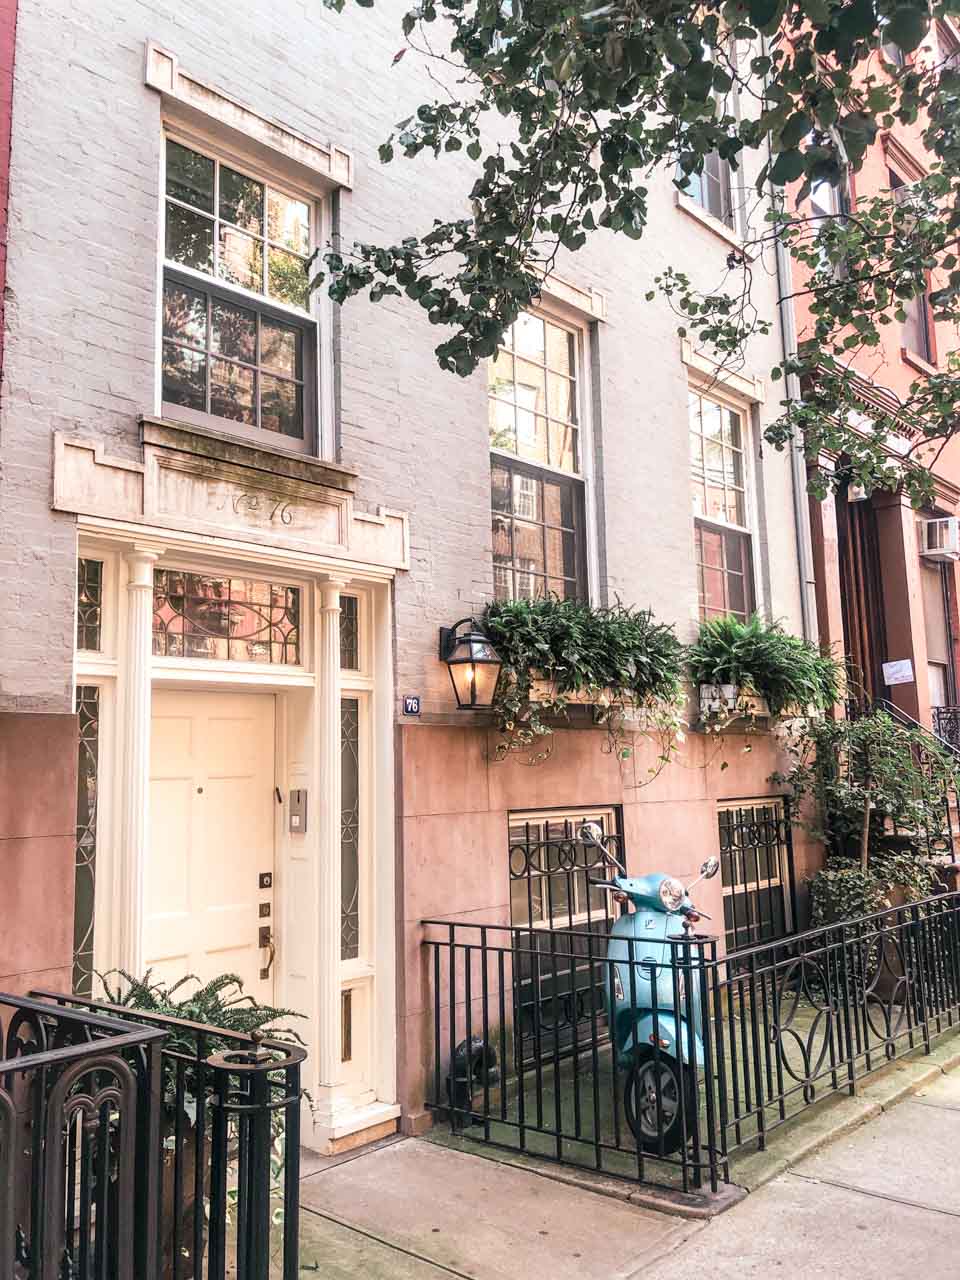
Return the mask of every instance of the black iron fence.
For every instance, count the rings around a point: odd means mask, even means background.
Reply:
[[[468,1137],[620,1177],[687,1190],[731,1180],[731,1163],[740,1152],[764,1147],[776,1128],[833,1094],[855,1092],[859,1080],[912,1048],[929,1050],[934,1037],[960,1024],[960,894],[955,893],[720,956],[715,939],[666,942],[663,952],[637,937],[610,949],[608,935],[553,929],[548,947],[530,948],[528,930],[440,921],[425,922],[425,951],[433,988],[433,1081],[428,1103]],[[518,973],[546,968],[561,1002],[563,973],[573,973],[575,955],[615,1010],[612,1019],[596,1008],[561,1035],[561,1021],[532,1006],[539,1052],[533,1059],[520,1051]]]
[[[154,1280],[295,1280],[299,1273],[298,1222],[300,1067],[306,1053],[297,1045],[41,991],[31,1000],[0,997],[11,1013],[5,1029],[7,1062],[0,1062],[0,1280]]]
[[[2,1056],[0,1063],[0,1280],[62,1280],[67,1277],[155,1275],[158,1169],[147,1157],[158,1149],[160,1113],[161,1031],[19,997],[1,994]]]

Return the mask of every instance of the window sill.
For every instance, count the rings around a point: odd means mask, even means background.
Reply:
[[[931,376],[936,375],[939,371],[937,367],[929,362],[919,355],[905,348],[901,348],[901,358],[903,362],[919,372],[927,376]]]
[[[195,431],[212,438],[249,444],[269,452],[292,456],[310,455],[312,451],[309,441],[269,431],[263,429],[164,401],[161,406],[163,419],[171,423],[180,424],[190,431]]]
[[[683,192],[676,190],[675,195],[676,207],[680,210],[696,220],[739,252],[752,259],[754,255],[747,250],[742,239],[734,229],[728,226],[712,214],[705,210],[695,201]]]
[[[270,439],[242,437],[191,421],[142,415],[140,419],[142,443],[213,458],[263,471],[351,492],[355,490],[357,473],[347,468],[312,457],[305,453],[278,448]]]

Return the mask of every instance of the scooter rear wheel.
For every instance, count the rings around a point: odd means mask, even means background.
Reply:
[[[672,1154],[683,1145],[684,1116],[689,1141],[696,1101],[696,1092],[692,1071],[669,1055],[661,1054],[655,1059],[652,1051],[638,1056],[629,1069],[624,1085],[624,1107],[627,1121],[639,1147],[646,1152],[664,1155]]]

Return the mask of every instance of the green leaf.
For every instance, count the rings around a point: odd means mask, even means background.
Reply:
[[[748,0],[748,11],[751,22],[758,27],[763,27],[769,24],[778,14],[780,10],[780,0]]]
[[[797,150],[787,150],[778,155],[770,171],[770,181],[776,186],[784,186],[802,176],[804,169],[804,162],[802,154]]]
[[[676,33],[669,29],[665,29],[661,34],[661,39],[665,53],[670,62],[679,67],[685,67],[690,63],[692,55],[689,47]]]
[[[883,40],[892,42],[905,52],[911,52],[920,46],[926,35],[930,25],[928,12],[924,9],[911,6],[906,6],[895,9],[889,21],[883,28]]]
[[[810,131],[812,124],[809,116],[804,112],[796,112],[788,118],[780,133],[780,140],[783,150],[795,149]]]

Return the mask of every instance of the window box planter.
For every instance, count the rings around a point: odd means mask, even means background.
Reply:
[[[541,704],[549,704],[557,701],[561,696],[564,702],[573,705],[603,705],[606,693],[604,690],[584,690],[559,694],[557,680],[534,674],[531,685],[530,694],[530,702]]]
[[[702,724],[712,727],[724,727],[733,721],[741,720],[758,721],[769,721],[771,717],[770,709],[765,699],[745,690],[742,686],[730,684],[701,684],[699,688],[700,714]]]

